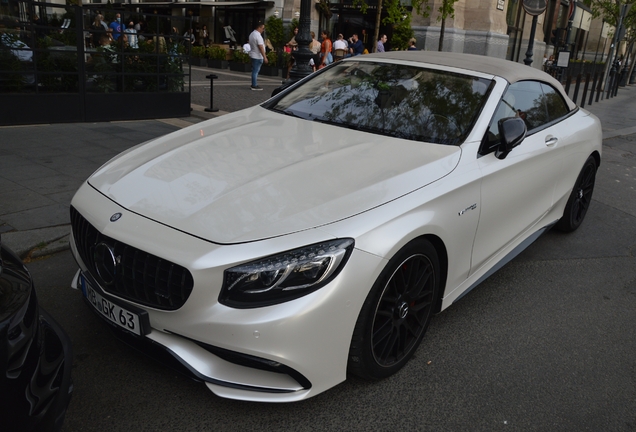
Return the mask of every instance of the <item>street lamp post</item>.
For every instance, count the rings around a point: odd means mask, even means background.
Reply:
[[[312,41],[310,33],[311,15],[311,0],[301,0],[298,33],[295,38],[298,45],[298,49],[291,53],[295,60],[295,62],[290,72],[290,81],[295,82],[311,74],[313,70],[309,64],[311,58],[313,54],[308,47]]]
[[[611,43],[606,63],[606,70],[604,83],[603,90],[608,92],[608,98],[610,94],[608,86],[610,82],[610,76],[613,76],[612,70],[615,74],[616,69],[614,61],[614,51],[617,47],[624,34],[620,35],[623,31],[623,21],[629,12],[631,8],[631,4],[623,4],[620,9],[620,13],[618,22],[616,27],[614,36],[612,44]]]
[[[529,41],[525,60],[524,58],[524,63],[529,66],[533,63],[533,55],[534,41],[536,30],[538,15],[542,14],[546,10],[547,6],[547,0],[523,0],[523,7],[527,14],[533,16]]]
[[[531,66],[533,62],[533,58],[534,40],[536,31],[537,19],[537,15],[534,15],[532,19],[530,38],[529,40],[528,47],[524,61],[527,66]]]

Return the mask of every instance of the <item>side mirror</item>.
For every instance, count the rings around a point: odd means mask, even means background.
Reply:
[[[498,121],[498,127],[500,139],[500,143],[495,152],[495,156],[500,159],[504,159],[511,152],[513,148],[519,145],[525,137],[527,132],[527,128],[525,123],[521,118],[515,117],[511,117],[509,118],[503,118]]]

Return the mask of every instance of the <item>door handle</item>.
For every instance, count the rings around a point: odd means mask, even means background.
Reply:
[[[551,147],[557,144],[558,140],[558,138],[553,136],[547,136],[545,142],[546,146]]]

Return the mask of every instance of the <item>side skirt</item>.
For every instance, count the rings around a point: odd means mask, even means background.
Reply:
[[[453,301],[453,304],[461,299],[473,289],[489,277],[508,263],[528,247],[545,232],[551,228],[556,222],[540,229],[527,238],[506,255],[502,259],[483,275],[467,289]]]

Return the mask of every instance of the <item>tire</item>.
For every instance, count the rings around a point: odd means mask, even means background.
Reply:
[[[391,259],[374,284],[362,308],[355,327],[349,351],[348,372],[367,380],[378,380],[389,376],[400,370],[413,355],[420,343],[430,322],[439,292],[440,269],[438,257],[435,248],[425,239],[417,239],[406,245]]]
[[[592,199],[597,168],[596,161],[591,155],[586,161],[576,181],[572,191],[569,197],[562,218],[556,223],[556,228],[564,232],[571,232],[575,230],[582,224]]]

